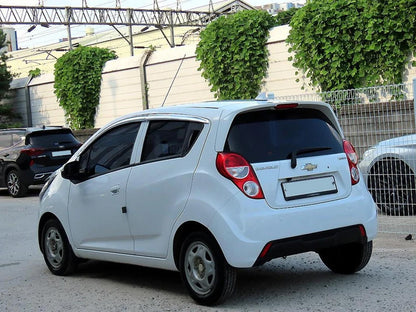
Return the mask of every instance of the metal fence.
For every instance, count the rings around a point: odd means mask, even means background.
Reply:
[[[361,160],[360,165],[369,190],[378,206],[379,210],[379,229],[383,232],[406,233],[416,233],[416,147],[415,102],[414,97],[416,86],[416,80],[411,84],[392,85],[359,89],[288,96],[276,96],[280,100],[305,100],[324,101],[331,104],[339,119],[347,139],[353,143]]]

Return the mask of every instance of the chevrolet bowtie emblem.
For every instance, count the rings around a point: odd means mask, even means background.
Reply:
[[[311,171],[317,168],[317,165],[316,164],[308,163],[302,166],[304,167],[300,168],[303,170]]]

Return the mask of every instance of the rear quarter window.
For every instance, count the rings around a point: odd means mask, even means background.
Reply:
[[[152,161],[177,157],[182,157],[186,155],[192,147],[203,128],[203,124],[196,122],[171,120],[167,121],[164,120],[160,121],[150,121],[142,151],[141,162]]]
[[[251,163],[264,162],[288,159],[291,158],[292,153],[296,153],[297,157],[301,157],[332,154],[343,152],[342,142],[342,138],[326,116],[322,112],[313,109],[297,108],[298,109],[280,110],[266,110],[242,113],[236,116],[229,131],[224,150],[227,152],[232,152],[240,154]]]

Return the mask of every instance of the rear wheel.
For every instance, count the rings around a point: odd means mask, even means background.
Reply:
[[[233,294],[236,282],[236,269],[230,266],[225,259],[220,248],[214,239],[209,235],[203,232],[197,232],[189,235],[182,244],[180,255],[180,268],[181,276],[192,298],[197,302],[204,305],[212,305],[220,303]]]
[[[21,178],[17,170],[13,170],[9,171],[6,178],[8,191],[11,196],[14,197],[20,197],[24,196],[27,192],[28,191],[28,187],[21,181]]]
[[[359,271],[365,267],[368,263],[370,259],[372,252],[372,241],[361,244],[362,243],[354,243],[335,247],[326,249],[319,252],[319,255],[324,264],[331,270],[336,273],[347,274],[351,274]]]
[[[391,159],[386,159],[375,164],[371,170],[368,182],[368,188],[380,210],[388,215],[395,215],[399,216],[410,215],[414,214],[414,208],[416,201],[415,177],[413,171],[404,163],[400,161]]]
[[[62,225],[56,219],[51,219],[46,222],[42,231],[42,250],[45,261],[50,271],[56,275],[66,275],[71,274],[75,270],[78,263],[78,258],[74,254],[68,240]]]

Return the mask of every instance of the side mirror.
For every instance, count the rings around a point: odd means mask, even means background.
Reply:
[[[85,174],[80,170],[80,165],[79,161],[74,161],[68,163],[64,165],[63,169],[61,172],[61,174],[64,179],[68,179],[72,181],[74,180],[77,181],[83,180],[85,178]]]

